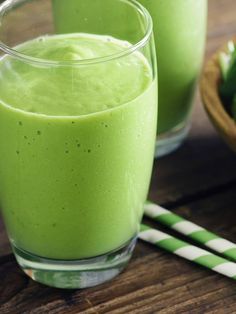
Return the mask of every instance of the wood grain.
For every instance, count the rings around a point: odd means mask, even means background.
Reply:
[[[45,287],[28,279],[19,269],[10,251],[6,240],[3,236],[2,226],[0,229],[0,314],[15,314],[30,313],[34,314],[107,313],[165,313],[183,313],[200,314],[204,313],[225,314],[236,313],[236,290],[235,281],[223,277],[144,243],[140,242],[137,246],[132,260],[127,269],[119,276],[112,281],[97,287],[80,291],[65,291]],[[182,148],[175,153],[155,162],[150,193],[150,198],[173,209],[177,213],[231,240],[236,242],[236,157],[228,148],[213,128],[204,111],[198,93],[193,116],[193,125],[188,138]],[[217,49],[236,33],[236,0],[209,0],[209,27],[206,60]],[[162,226],[154,225],[162,230]]]

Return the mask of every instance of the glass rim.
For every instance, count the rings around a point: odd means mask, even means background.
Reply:
[[[144,34],[141,39],[127,48],[120,52],[105,56],[80,60],[67,60],[59,61],[34,57],[20,52],[15,49],[10,47],[0,40],[0,48],[4,53],[17,59],[24,62],[31,63],[41,66],[61,66],[86,65],[90,65],[107,62],[127,56],[133,53],[144,46],[150,38],[153,30],[153,24],[151,16],[147,9],[136,0],[115,0],[117,1],[126,3],[132,6],[137,9],[137,11],[143,15],[145,23],[145,30]],[[19,2],[19,0],[5,0],[0,6],[0,26],[1,24],[1,20],[5,13],[13,6]]]

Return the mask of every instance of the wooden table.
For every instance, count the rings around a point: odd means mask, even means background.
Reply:
[[[25,276],[18,267],[12,254],[2,225],[0,231],[0,313],[20,313],[52,313],[191,313],[236,313],[236,283],[232,280],[202,268],[142,242],[137,245],[134,256],[126,271],[112,281],[97,287],[80,291],[66,291],[49,288],[34,282]],[[215,132],[202,108],[199,96],[195,108],[192,130],[184,146],[176,153],[155,162],[150,193],[150,198],[155,201],[181,215],[231,240],[236,242],[236,157],[225,145]],[[209,26],[206,59],[221,45],[236,33],[236,0],[209,0]]]

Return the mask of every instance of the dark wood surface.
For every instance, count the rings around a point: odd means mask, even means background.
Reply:
[[[66,291],[49,288],[29,280],[19,269],[12,254],[2,225],[0,224],[0,314],[29,313],[39,314],[44,313],[151,313],[236,313],[236,282],[219,275],[139,241],[131,262],[125,272],[112,281],[97,287],[80,291]],[[236,156],[226,146],[216,133],[203,110],[201,102],[198,95],[194,112],[192,128],[187,140],[181,149],[175,153],[155,162],[150,193],[150,198],[195,222],[231,240],[236,242]],[[236,34],[236,0],[209,0],[209,26],[206,59],[221,45]]]

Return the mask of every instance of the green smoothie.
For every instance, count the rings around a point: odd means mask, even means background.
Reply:
[[[125,57],[113,59],[109,61],[80,66],[67,62],[73,60],[84,60],[104,57],[124,51],[130,44],[112,37],[83,34],[71,34],[42,37],[25,43],[15,48],[22,53],[45,60],[64,61],[63,65],[44,66],[40,63],[27,63],[5,55],[0,61],[0,201],[9,235],[13,245],[30,253],[47,258],[60,259],[80,259],[99,255],[117,249],[137,234],[149,185],[154,148],[156,123],[153,118],[156,114],[156,83],[145,57],[139,52],[129,54]]]
[[[174,128],[185,124],[190,112],[197,81],[201,68],[204,51],[206,34],[207,12],[207,0],[139,0],[149,11],[152,16],[154,25],[154,32],[156,45],[159,76],[159,110],[158,133],[165,133]]]

